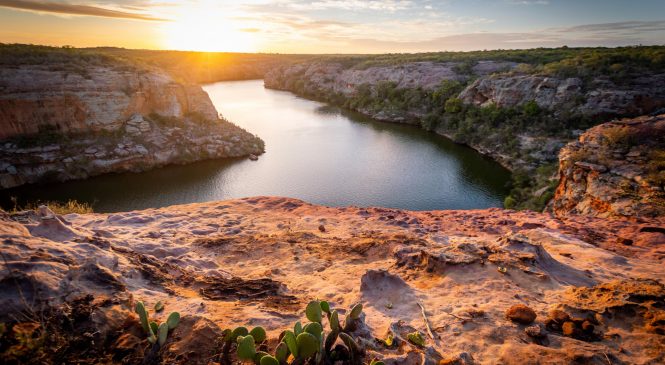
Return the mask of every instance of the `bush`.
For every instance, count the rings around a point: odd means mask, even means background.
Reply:
[[[454,114],[459,113],[462,111],[463,107],[463,103],[461,99],[457,98],[450,98],[445,102],[444,109],[446,113]]]

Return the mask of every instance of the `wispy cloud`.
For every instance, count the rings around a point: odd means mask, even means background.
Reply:
[[[511,0],[508,2],[514,5],[548,5],[551,3],[547,0]]]
[[[59,14],[92,16],[114,18],[119,18],[150,21],[164,21],[164,19],[143,14],[110,9],[95,6],[43,1],[17,0],[0,0],[0,7],[10,8],[36,12],[53,13]]]

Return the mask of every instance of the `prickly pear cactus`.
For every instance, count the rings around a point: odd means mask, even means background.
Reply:
[[[166,342],[168,334],[169,328],[168,324],[166,323],[161,323],[158,328],[158,343],[160,347],[164,345]]]
[[[320,323],[322,319],[322,312],[321,305],[319,301],[312,301],[307,305],[306,310],[306,316],[310,321],[314,322],[318,322]]]
[[[332,331],[339,331],[340,329],[339,316],[337,310],[333,310],[330,316],[329,321],[330,327]]]
[[[330,305],[329,302],[325,301],[321,301],[320,304],[321,310],[326,313],[329,314],[331,313],[330,309]]]
[[[239,359],[246,360],[253,360],[256,354],[255,343],[254,338],[249,335],[245,336],[239,336],[237,339],[238,343],[237,350],[237,355]]]
[[[294,357],[298,357],[299,355],[299,351],[297,343],[297,339],[294,333],[290,331],[286,331],[282,341],[286,344],[289,350]]]
[[[320,346],[317,337],[307,332],[304,332],[297,336],[296,341],[298,349],[298,357],[304,359],[308,359],[318,351]]]
[[[268,355],[261,358],[260,363],[260,365],[280,365],[280,361],[276,358],[272,356]]]
[[[281,342],[277,347],[275,351],[275,356],[276,360],[278,360],[280,364],[285,364],[287,361],[290,352],[287,344],[283,342]]]
[[[255,342],[255,343],[260,344],[266,340],[266,333],[265,329],[259,326],[258,326],[254,328],[248,333],[254,338]]]
[[[168,326],[168,328],[172,330],[172,329],[176,328],[179,323],[180,318],[180,314],[177,312],[172,312],[168,317],[166,322]]]
[[[145,332],[149,334],[150,332],[150,328],[148,318],[148,311],[147,311],[143,302],[139,301],[138,301],[135,306],[135,311],[138,315],[142,326]]]
[[[356,320],[359,319],[363,309],[363,305],[360,303],[358,304],[357,304],[352,308],[350,313],[349,315],[352,319]]]

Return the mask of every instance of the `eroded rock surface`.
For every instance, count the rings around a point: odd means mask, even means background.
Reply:
[[[652,217],[665,215],[665,115],[648,116],[606,123],[590,129],[580,136],[578,141],[572,142],[561,150],[559,171],[560,182],[550,208],[558,215],[581,214],[603,217],[622,216]]]
[[[7,188],[29,183],[78,179],[110,172],[141,171],[168,164],[183,163],[212,158],[244,156],[263,153],[263,142],[257,137],[220,118],[206,92],[198,85],[181,84],[162,72],[117,62],[87,65],[73,71],[66,65],[55,63],[32,65],[26,60],[26,65],[0,67],[0,188]]]
[[[185,205],[114,214],[54,215],[47,210],[1,216],[0,308],[0,323],[30,323],[30,317],[16,315],[29,304],[32,312],[50,308],[61,321],[49,322],[52,330],[75,324],[82,331],[71,332],[70,347],[58,347],[63,359],[75,359],[83,348],[96,358],[135,364],[146,358],[169,364],[206,364],[220,352],[216,340],[224,327],[264,325],[272,339],[299,320],[306,321],[303,309],[311,299],[327,300],[344,315],[354,303],[364,303],[362,345],[368,355],[395,364],[482,364],[565,363],[613,363],[652,364],[665,362],[665,287],[665,233],[644,228],[665,226],[664,218],[645,218],[641,221],[579,216],[558,219],[547,214],[501,210],[414,212],[380,208],[328,208],[286,198],[259,197],[228,201]],[[168,310],[156,316],[160,319],[171,311],[179,311],[184,319],[161,351],[152,354],[131,309],[135,300],[142,300],[150,307],[161,300]],[[398,339],[416,331],[426,340],[422,347],[403,342],[391,348],[372,340],[392,333]],[[520,324],[506,318],[506,311],[517,304],[529,307],[536,315],[534,323]],[[22,324],[24,330],[39,331],[39,325]],[[423,315],[423,310],[434,336],[430,339]],[[274,341],[267,344],[272,352]]]

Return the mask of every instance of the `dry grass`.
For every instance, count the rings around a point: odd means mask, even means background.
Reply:
[[[11,213],[16,213],[21,211],[30,210],[37,210],[39,206],[43,205],[47,205],[54,213],[62,215],[72,213],[81,214],[94,213],[92,206],[88,203],[84,202],[79,202],[75,200],[69,200],[66,202],[61,202],[53,201],[43,202],[29,203],[23,206],[19,206],[15,204],[14,208],[8,212]]]

